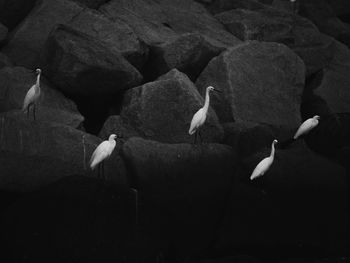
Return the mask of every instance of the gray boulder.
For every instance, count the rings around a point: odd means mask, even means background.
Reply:
[[[305,67],[303,62],[296,54],[283,44],[253,41],[249,41],[236,47],[231,48],[212,60],[197,79],[196,84],[201,94],[204,94],[205,88],[211,84],[224,92],[220,94],[213,94],[212,99],[212,106],[216,112],[221,122],[244,121],[250,121],[258,123],[264,123],[285,128],[298,126],[300,122],[300,111],[301,97],[303,90],[305,74]]]

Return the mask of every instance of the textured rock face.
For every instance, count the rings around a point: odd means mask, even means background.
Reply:
[[[37,0],[1,0],[0,3],[0,19],[1,23],[2,23],[11,30],[18,24],[21,22],[34,6],[36,1]]]
[[[52,88],[45,78],[41,76],[41,96],[40,96],[37,108],[37,119],[46,122],[54,122],[59,123],[77,128],[82,124],[84,117],[79,113],[75,104],[70,100],[66,98],[58,91]],[[36,74],[31,70],[21,67],[5,67],[0,70],[0,112],[15,110],[21,110],[23,106],[24,98],[31,86],[35,84],[36,80]],[[26,114],[22,112],[18,112],[18,117],[26,118]],[[29,116],[32,120],[32,115]]]
[[[40,53],[50,32],[56,24],[62,23],[66,23],[74,16],[82,11],[83,7],[69,0],[43,0],[36,6],[19,26],[15,30],[7,46],[4,47],[2,51],[7,55],[18,65],[33,69],[38,67],[39,61]]]
[[[279,126],[294,127],[298,126],[300,122],[300,111],[301,95],[303,90],[305,71],[305,67],[300,58],[288,48],[282,44],[252,41],[230,49],[212,60],[198,78],[196,84],[202,95],[206,86],[211,85],[223,91],[223,94],[213,94],[212,103],[212,107],[216,112],[221,122],[242,121],[249,121],[265,123]]]
[[[6,55],[2,53],[0,53],[0,69],[7,66],[13,66],[13,64],[11,60]]]
[[[68,23],[70,27],[87,34],[96,39],[102,42],[112,50],[119,52],[133,65],[139,69],[142,67],[147,58],[148,50],[147,46],[139,40],[137,36],[131,28],[126,23],[119,19],[113,21],[98,11],[89,9],[86,9],[76,16]]]
[[[8,31],[7,27],[0,23],[0,43],[1,43],[6,39]]]
[[[224,208],[225,199],[235,174],[234,168],[237,162],[233,151],[231,147],[218,144],[209,144],[198,146],[187,144],[164,144],[139,138],[131,138],[123,146],[123,155],[127,165],[131,170],[134,185],[138,190],[140,198],[140,224],[164,233],[165,242],[171,243],[171,249],[181,254],[192,255],[204,251],[212,240],[216,227]]]
[[[175,68],[189,76],[193,80],[195,80],[211,59],[219,54],[225,48],[218,48],[212,45],[202,36],[196,33],[187,33],[179,36],[172,41],[151,48],[151,57],[147,65],[147,69],[151,72],[150,78],[161,75]]]
[[[143,41],[149,45],[161,44],[175,38],[178,34],[195,32],[201,34],[207,38],[210,43],[216,46],[231,46],[240,42],[233,36],[224,29],[222,25],[211,16],[202,5],[190,0],[167,0],[163,1],[127,0],[120,1],[118,0],[113,0],[100,8],[101,11],[111,18],[116,18],[121,19],[129,24]]]
[[[350,50],[343,44],[337,41],[334,41],[333,50],[334,48],[334,55],[328,66],[323,69],[322,72],[323,74],[321,83],[313,91],[313,93],[321,98],[326,102],[328,107],[333,113],[342,112],[350,112],[350,74],[349,76],[350,68]]]
[[[38,121],[30,121],[18,118],[13,112],[0,114],[0,167],[1,171],[0,180],[0,186],[1,190],[21,192],[31,191],[37,189],[55,181],[63,177],[76,174],[90,176],[97,176],[97,171],[92,172],[89,168],[88,164],[91,155],[101,140],[96,137],[63,125]],[[118,184],[126,184],[126,178],[123,164],[117,152],[113,152],[110,160],[105,163],[105,176],[107,180],[113,181]]]
[[[73,94],[91,95],[94,94],[113,94],[139,84],[142,79],[142,75],[118,52],[107,47],[101,42],[79,31],[63,25],[59,25],[51,33],[46,44],[46,49],[43,58],[43,66],[52,82],[56,84],[60,89],[68,93]]]
[[[204,100],[199,94],[194,85],[186,75],[176,70],[173,70],[155,81],[136,88],[131,89],[126,92],[121,113],[121,120],[126,126],[133,129],[129,132],[132,134],[136,132],[142,137],[163,142],[179,143],[180,142],[193,142],[193,138],[188,133],[193,115],[203,106]],[[202,131],[202,137],[205,142],[216,142],[221,140],[223,133],[214,111],[209,110],[207,119]]]
[[[255,40],[271,42],[278,42],[286,45],[295,51],[303,60],[306,66],[308,75],[321,69],[327,65],[333,54],[332,43],[333,45],[333,39],[320,33],[316,26],[310,20],[272,8],[266,7],[257,10],[241,9],[234,9],[220,13],[215,16],[232,34],[238,37],[242,40]]]

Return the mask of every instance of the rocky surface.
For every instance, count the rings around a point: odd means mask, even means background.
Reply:
[[[303,89],[305,73],[305,68],[304,64],[299,57],[284,45],[275,43],[251,41],[230,49],[212,60],[197,79],[196,84],[202,95],[207,86],[211,85],[222,90],[223,94],[213,94],[212,102],[212,106],[218,115],[221,122],[244,121],[248,121],[259,122],[274,125],[290,127],[296,127],[300,121],[300,110],[301,96]]]
[[[149,45],[159,44],[175,39],[177,34],[190,33],[198,33],[206,37],[209,42],[216,46],[223,47],[231,46],[239,43],[239,40],[225,30],[223,26],[218,21],[212,17],[206,9],[198,3],[191,0],[166,0],[162,1],[128,0],[118,1],[120,0],[112,0],[99,9],[108,16],[115,19],[121,19],[130,25],[141,39]]]
[[[33,69],[38,67],[41,52],[45,44],[47,37],[55,25],[61,23],[67,23],[73,17],[83,10],[83,7],[69,0],[44,0],[39,3],[35,7],[14,31],[9,42],[1,51],[7,55],[18,65]]]
[[[238,37],[242,40],[255,40],[273,42],[278,42],[288,46],[302,58],[306,66],[308,75],[321,69],[327,65],[333,54],[332,45],[333,39],[321,34],[315,25],[307,19],[272,8],[265,7],[257,10],[243,9],[234,9],[220,13],[215,16],[232,34]]]
[[[128,137],[136,133],[140,136],[149,139],[165,142],[177,143],[182,142],[193,142],[194,138],[188,134],[192,118],[196,111],[203,107],[204,101],[198,92],[195,86],[186,75],[174,69],[154,82],[151,82],[139,87],[131,89],[126,92],[120,117],[126,128],[131,126],[130,135],[124,134]],[[207,121],[201,132],[204,142],[217,142],[221,140],[223,133],[222,128],[218,122],[217,116],[213,110],[209,110]]]
[[[297,0],[295,6],[287,0],[0,0],[0,262],[55,262],[258,263],[321,263],[348,262],[350,243],[350,165],[350,111],[349,79],[350,13],[347,0]],[[105,161],[105,178],[98,178],[98,172],[90,170],[88,163],[93,150],[112,134],[117,134],[116,145],[110,158]],[[209,85],[223,93],[211,92],[208,117],[201,129],[203,141],[196,144],[188,132],[193,115],[203,106],[205,91]],[[36,121],[21,110],[25,94],[35,81],[37,67],[42,69],[41,90]],[[253,181],[249,179],[254,167],[271,152],[271,142],[278,139],[274,161],[265,175]],[[302,121],[314,115],[321,115],[318,126],[298,140],[291,139]]]
[[[211,242],[217,225],[222,214],[226,198],[231,184],[235,176],[235,167],[237,163],[234,151],[230,147],[218,144],[208,144],[200,146],[195,146],[187,144],[162,144],[157,142],[144,140],[140,138],[131,138],[124,144],[122,152],[127,165],[130,169],[130,175],[132,179],[132,184],[139,191],[141,208],[140,215],[141,227],[149,225],[163,234],[164,242],[168,243],[169,254],[175,251],[181,255],[201,253]],[[186,235],[186,239],[182,239],[183,235]]]
[[[120,53],[105,46],[102,42],[95,39],[88,35],[64,25],[58,25],[51,33],[47,41],[43,55],[43,59],[42,66],[51,80],[62,90],[67,93],[72,94],[90,95],[93,94],[112,94],[139,84],[142,80],[142,76]]]
[[[56,90],[47,82],[45,78],[41,77],[41,94],[39,99],[36,113],[37,119],[38,119],[44,122],[53,122],[71,126],[75,128],[80,127],[84,119],[84,118],[78,111],[74,102],[64,97],[60,92]],[[24,98],[31,87],[36,81],[36,74],[31,70],[21,67],[5,67],[0,70],[0,112],[4,112],[14,110],[22,110]],[[26,118],[26,114],[22,112],[17,115]],[[31,120],[33,117],[31,114],[30,116]]]
[[[1,141],[0,152],[0,167],[1,171],[0,182],[0,186],[1,190],[21,192],[31,191],[54,182],[63,177],[75,174],[98,177],[97,171],[90,171],[88,164],[91,155],[101,140],[94,136],[64,125],[39,121],[34,121],[18,118],[16,114],[12,112],[0,114],[0,136]],[[105,178],[120,184],[126,184],[125,169],[121,160],[117,152],[114,152],[110,160],[105,163]]]
[[[113,21],[98,11],[89,9],[85,9],[71,20],[68,24],[71,27],[89,35],[107,45],[110,49],[115,50],[120,53],[133,65],[140,70],[147,59],[148,51],[147,46],[142,42],[140,40],[128,24],[119,19]]]

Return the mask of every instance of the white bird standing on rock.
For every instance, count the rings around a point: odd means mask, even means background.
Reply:
[[[204,126],[204,124],[206,120],[207,114],[209,107],[210,97],[209,95],[210,91],[222,92],[218,90],[211,86],[208,86],[206,89],[205,103],[204,106],[195,113],[192,119],[189,131],[189,134],[192,135],[195,133],[195,136],[194,143],[196,143],[197,137],[197,132],[200,137],[200,138],[202,142],[202,138],[200,133],[200,129],[203,124]]]
[[[316,115],[312,118],[310,118],[303,122],[298,129],[293,138],[296,139],[299,137],[308,133],[317,126],[319,122],[320,116]]]
[[[90,167],[93,171],[97,165],[98,167],[98,177],[104,177],[104,161],[110,157],[116,145],[116,141],[115,140],[118,136],[114,134],[109,135],[109,139],[104,141],[100,144],[98,146],[93,153],[90,160]]]
[[[250,180],[253,180],[263,175],[268,171],[274,160],[275,150],[275,144],[279,143],[278,142],[277,140],[274,140],[272,143],[270,156],[265,158],[261,161],[259,163],[255,168],[250,177]]]
[[[34,120],[36,119],[35,114],[36,110],[36,106],[38,99],[39,101],[40,93],[40,81],[41,69],[36,69],[37,77],[36,83],[29,89],[24,99],[23,107],[22,109],[24,112],[27,111],[27,116],[29,119],[29,110],[32,105],[33,108],[33,114]]]

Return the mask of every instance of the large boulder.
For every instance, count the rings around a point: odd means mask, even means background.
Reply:
[[[50,32],[57,23],[67,23],[73,17],[82,11],[83,7],[69,0],[44,0],[39,2],[35,7],[23,21],[15,30],[12,34],[9,43],[1,50],[7,55],[18,65],[33,69],[38,67],[40,55],[46,40]]]
[[[202,35],[213,45],[220,47],[224,47],[233,46],[240,42],[239,40],[225,30],[223,26],[214,18],[210,14],[202,5],[191,0],[165,0],[161,1],[131,0],[111,0],[99,9],[108,16],[115,19],[121,19],[130,25],[141,39],[146,43],[151,46],[163,43],[173,39],[179,34],[188,33],[198,33]]]
[[[50,80],[66,93],[79,95],[114,94],[137,85],[142,81],[142,75],[117,51],[111,49],[101,42],[86,34],[64,25],[58,25],[51,33],[47,41],[43,55],[43,59],[42,66]]]
[[[3,190],[21,192],[32,191],[55,181],[63,177],[76,174],[97,177],[97,171],[91,171],[88,164],[91,154],[102,141],[96,137],[70,127],[59,124],[36,121],[30,121],[20,118],[14,112],[8,112],[0,115],[0,168],[1,172],[0,179],[0,189]],[[105,178],[118,184],[126,184],[125,170],[124,165],[116,150],[114,151],[110,159],[105,162]]]
[[[32,193],[25,195],[6,210],[1,218],[0,239],[3,243],[1,258],[9,262],[19,262],[24,258],[28,262],[116,262],[126,260],[130,262],[138,262],[130,260],[137,256],[135,250],[135,206],[134,193],[129,190],[98,179],[81,176],[69,176]]]
[[[214,0],[208,7],[209,10],[214,14],[215,14],[234,9],[241,9],[258,10],[262,9],[266,7],[264,4],[259,2],[255,0],[234,0],[236,1],[228,0]]]
[[[107,0],[72,0],[70,1],[74,1],[81,4],[81,5],[85,6],[89,8],[96,9],[107,2],[109,1]]]
[[[212,58],[216,56],[224,50],[224,48],[219,48],[212,45],[202,36],[196,33],[187,33],[181,35],[173,40],[157,46],[153,46],[151,49],[150,58],[146,67],[145,68],[146,74],[149,79],[153,79],[158,76],[164,74],[170,70],[175,68],[188,75],[190,79],[194,81]]]
[[[147,83],[142,86],[128,90],[125,94],[122,109],[120,116],[122,121],[126,127],[133,127],[129,134],[133,135],[136,132],[142,137],[162,142],[176,143],[183,142],[193,142],[193,138],[188,133],[193,115],[203,106],[204,101],[193,84],[186,75],[174,69],[154,82]],[[219,142],[222,138],[223,132],[216,115],[214,111],[210,109],[205,123],[202,130],[202,137],[205,142]],[[123,134],[129,137],[131,135]]]
[[[199,254],[207,249],[213,240],[215,231],[220,221],[231,185],[234,181],[237,161],[235,154],[231,147],[218,144],[207,144],[199,146],[188,144],[164,144],[135,137],[128,140],[123,146],[122,154],[129,169],[132,184],[139,192],[139,221],[141,229],[147,229],[153,236],[156,232],[163,238],[168,250],[162,252],[165,257],[174,258]]]
[[[86,9],[76,16],[68,23],[70,27],[87,34],[96,39],[102,42],[111,49],[119,52],[134,66],[139,69],[142,67],[147,58],[148,50],[147,46],[143,42],[139,40],[137,36],[131,28],[126,23],[119,19],[112,20],[96,10]]]
[[[254,40],[283,43],[295,51],[303,60],[306,66],[308,75],[317,71],[325,67],[331,58],[332,54],[332,47],[333,39],[322,34],[312,22],[304,18],[269,7],[266,7],[258,10],[240,9],[235,9],[217,14],[215,17],[234,35],[242,40]]]
[[[264,42],[250,41],[236,47],[231,48],[212,60],[197,79],[196,84],[201,94],[204,94],[206,86],[213,85],[224,92],[220,94],[216,93],[212,95],[212,106],[216,112],[221,122],[244,121],[249,121],[267,124],[289,128],[298,126],[300,122],[300,106],[304,83],[305,73],[305,67],[303,62],[296,54],[283,44]]]
[[[322,71],[322,79],[318,85],[318,86],[313,89],[313,94],[321,98],[326,102],[328,106],[332,113],[343,112],[350,112],[350,74],[349,76],[350,68],[350,51],[348,47],[343,44],[339,42],[334,40],[333,49],[334,49],[334,53],[333,57],[329,63]]]
[[[56,90],[48,83],[44,77],[41,77],[40,85],[41,89],[41,95],[39,99],[36,112],[37,119],[46,122],[54,122],[59,123],[77,128],[81,126],[84,118],[78,111],[76,106],[73,101],[63,96],[60,92]],[[28,91],[36,81],[36,75],[34,71],[21,67],[5,67],[0,70],[0,112],[11,111],[11,110],[22,109],[25,96]],[[22,115],[26,117],[25,113],[20,113],[18,116]],[[32,114],[32,107],[29,112]],[[34,118],[31,115],[30,118]]]
[[[37,1],[35,0],[0,0],[0,22],[7,26],[10,30],[11,30],[22,21],[31,10],[34,6]]]

